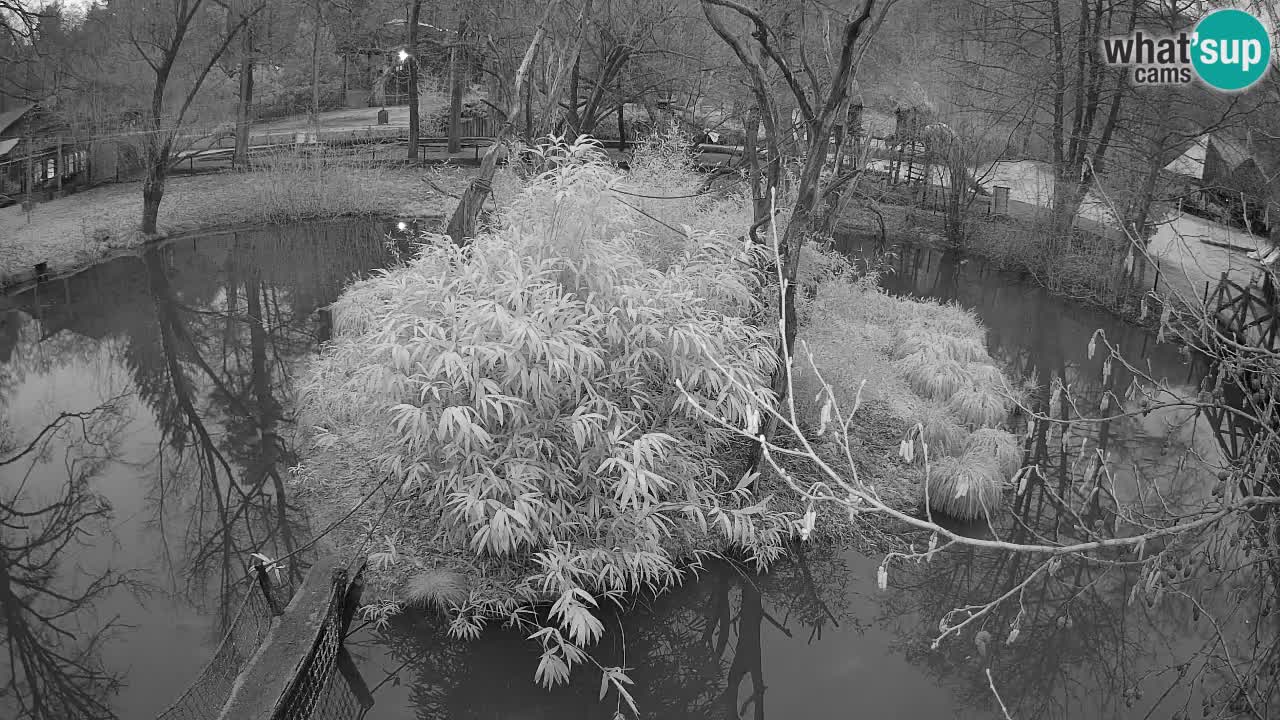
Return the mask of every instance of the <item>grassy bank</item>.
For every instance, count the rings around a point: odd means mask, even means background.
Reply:
[[[162,237],[252,223],[278,223],[358,215],[422,217],[449,213],[457,202],[422,180],[425,176],[442,189],[458,193],[466,181],[465,171],[389,167],[284,156],[268,160],[252,171],[174,177],[168,180],[157,227]],[[35,264],[45,262],[55,274],[89,265],[115,253],[138,247],[150,239],[138,230],[142,210],[141,183],[135,182],[104,186],[33,206],[29,216],[19,205],[0,209],[0,286],[29,278]]]
[[[878,208],[889,243],[902,242],[942,250],[953,249],[984,260],[997,268],[1027,273],[1052,293],[1104,309],[1128,319],[1136,320],[1140,314],[1141,298],[1152,289],[1157,274],[1136,259],[1127,260],[1134,272],[1126,274],[1126,247],[1120,239],[1101,236],[1090,231],[1078,231],[1069,242],[1054,242],[1052,231],[1043,219],[1029,216],[973,217],[967,221],[965,241],[961,247],[953,248],[946,237],[943,213],[924,207],[882,204]],[[867,237],[878,236],[881,230],[875,214],[859,208],[840,221],[840,230]]]

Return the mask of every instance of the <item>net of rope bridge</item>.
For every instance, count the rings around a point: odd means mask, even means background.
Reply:
[[[349,720],[362,717],[374,700],[342,644],[361,595],[363,566],[352,575],[336,552],[319,551],[320,560],[313,565],[295,593],[281,583],[282,577],[273,578],[272,566],[259,560],[250,576],[252,584],[209,665],[157,720]]]
[[[362,566],[352,574],[338,552],[320,550],[317,554],[320,558],[276,621],[252,659],[241,671],[230,696],[217,717],[240,720],[347,720],[358,717],[373,704],[372,697],[343,646],[343,641],[359,601],[362,588]]]

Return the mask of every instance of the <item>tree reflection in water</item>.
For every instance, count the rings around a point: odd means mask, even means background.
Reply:
[[[816,642],[829,628],[858,628],[847,594],[851,575],[843,557],[830,550],[806,552],[778,563],[769,575],[759,576],[726,562],[709,563],[696,579],[668,593],[615,610],[606,621],[606,636],[592,654],[602,663],[631,667],[635,699],[645,717],[676,718],[766,718],[768,680],[764,674],[762,634],[766,630],[783,634],[789,643]],[[387,628],[356,633],[349,645],[378,696],[384,686],[408,684],[407,707],[376,705],[370,717],[402,717],[405,710],[420,718],[550,718],[609,717],[618,709],[614,694],[602,702],[596,678],[585,672],[575,674],[568,685],[548,693],[530,680],[540,653],[520,632],[494,628],[471,643],[447,638],[448,623],[436,616],[413,613],[399,616]]]
[[[112,521],[129,528],[113,537],[92,523],[99,515],[72,516],[61,522],[95,551],[116,541],[114,556],[150,584],[152,600],[166,600],[179,610],[158,615],[125,607],[136,629],[111,637],[112,655],[133,666],[165,662],[142,653],[171,651],[175,620],[200,619],[210,642],[219,637],[247,587],[245,566],[256,551],[277,559],[297,552],[310,537],[305,518],[288,496],[287,468],[295,462],[291,427],[294,374],[325,332],[318,310],[333,300],[352,276],[380,267],[393,259],[384,230],[374,224],[339,223],[224,234],[172,241],[136,257],[124,257],[4,299],[0,312],[0,427],[18,439],[35,436],[31,411],[15,410],[6,403],[12,396],[35,397],[54,412],[74,409],[82,388],[63,390],[56,378],[69,374],[84,378],[89,392],[122,395],[118,404],[130,424],[116,453],[99,461],[106,484],[82,483],[83,491],[109,496],[138,510]],[[121,705],[99,701],[127,717],[144,717],[166,704],[177,688],[163,687],[163,693],[131,692]],[[39,457],[37,478],[22,494],[25,499],[62,463],[61,455]],[[206,656],[195,647],[177,663],[195,673]],[[294,557],[286,564],[291,580],[300,579],[307,558]],[[126,685],[148,686],[149,677],[115,677]],[[61,582],[70,570],[50,565],[48,570]]]
[[[7,717],[50,720],[114,718],[107,699],[120,685],[120,677],[104,668],[98,653],[101,644],[115,627],[114,619],[99,623],[94,617],[94,602],[116,588],[135,586],[128,574],[109,570],[90,576],[66,565],[80,542],[105,528],[111,508],[91,487],[102,464],[111,461],[123,423],[117,399],[85,411],[66,411],[28,438],[0,443],[0,471],[5,479],[0,485],[0,634],[6,651],[0,654],[0,713]],[[26,486],[33,471],[45,458],[55,458],[65,467],[66,479],[62,486],[39,494]]]

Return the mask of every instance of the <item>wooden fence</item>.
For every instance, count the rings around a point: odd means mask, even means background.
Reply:
[[[1206,292],[1205,307],[1212,312],[1219,329],[1237,341],[1269,350],[1276,350],[1276,341],[1280,331],[1280,307],[1275,278],[1272,272],[1264,271],[1260,285],[1255,277],[1246,285],[1237,284],[1224,272],[1212,293]]]

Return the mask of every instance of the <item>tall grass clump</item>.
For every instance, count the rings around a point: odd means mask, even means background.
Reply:
[[[999,426],[1008,416],[1010,408],[1009,400],[995,388],[977,383],[971,383],[957,390],[949,399],[948,404],[963,424],[976,428],[990,428]]]
[[[981,340],[970,335],[956,336],[925,328],[920,323],[907,329],[902,335],[894,356],[897,360],[921,352],[930,352],[941,357],[945,357],[960,363],[970,363],[982,360],[988,357],[986,350]]]
[[[905,376],[914,391],[926,398],[945,401],[951,398],[972,382],[971,377],[959,362],[934,351],[922,351],[908,356],[901,361]]]
[[[993,463],[984,458],[966,454],[959,457],[943,457],[933,464],[927,479],[928,501],[931,509],[957,519],[969,521],[990,517],[999,506],[1001,500],[1002,482]]]
[[[732,425],[754,430],[772,397],[768,385],[776,360],[767,335],[744,318],[755,306],[756,280],[741,257],[740,227],[709,228],[706,222],[686,222],[688,229],[670,237],[661,266],[646,255],[651,229],[617,187],[631,186],[589,142],[543,148],[550,169],[533,179],[502,215],[502,224],[480,235],[465,249],[439,238],[405,266],[355,284],[334,305],[335,337],[316,362],[302,396],[302,410],[320,448],[358,457],[390,479],[392,493],[379,534],[402,533],[401,556],[453,555],[473,573],[499,575],[507,597],[470,598],[459,610],[452,629],[464,637],[477,633],[486,618],[510,616],[531,603],[550,603],[550,624],[534,633],[545,650],[536,677],[546,684],[562,681],[604,629],[591,611],[600,597],[667,588],[680,579],[683,560],[716,547],[735,547],[762,565],[777,557],[799,522],[793,514],[776,512],[728,473],[734,433],[695,410],[684,393]],[[346,508],[372,489],[373,479],[347,488]]]
[[[1004,479],[1012,473],[1006,468],[1019,460],[1010,435],[998,429],[1008,417],[1012,402],[1003,373],[992,363],[984,345],[984,332],[972,313],[956,305],[921,302],[902,306],[897,313],[892,358],[914,392],[928,400],[914,416],[920,430],[906,441],[922,440],[929,446],[928,458],[937,459],[926,475],[927,499],[931,510],[965,520],[986,516],[998,507]]]
[[[944,405],[933,403],[924,403],[915,416],[923,433],[923,439],[928,447],[928,456],[935,457],[957,455],[963,451],[969,436],[968,431],[958,423],[953,413]],[[919,459],[924,460],[925,455],[921,454]]]
[[[971,433],[964,447],[964,454],[993,461],[999,470],[1004,482],[1010,481],[1021,465],[1022,452],[1015,437],[1009,432],[995,428],[983,428]]]

